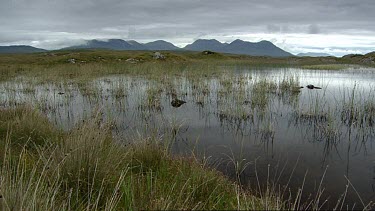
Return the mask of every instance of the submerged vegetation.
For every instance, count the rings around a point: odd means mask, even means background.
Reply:
[[[305,178],[296,192],[287,192],[288,184],[278,184],[278,179],[270,182],[268,169],[259,179],[256,171],[257,188],[249,187],[248,174],[254,174],[243,148],[252,141],[272,149],[275,142],[292,137],[314,143],[324,143],[324,161],[340,145],[348,145],[348,154],[351,143],[364,146],[375,138],[375,116],[374,87],[366,87],[353,83],[334,93],[325,80],[325,71],[362,71],[347,58],[276,58],[182,52],[163,52],[165,59],[155,60],[150,52],[80,51],[58,51],[28,55],[0,56],[0,179],[0,206],[7,210],[30,209],[44,210],[121,209],[309,209],[325,208],[326,202],[322,187],[316,188],[312,198],[302,194]],[[234,172],[216,171],[213,156],[196,147],[201,144],[200,136],[214,138],[221,133],[231,137],[235,147],[240,146],[240,157],[232,151],[227,167]],[[344,195],[332,197],[329,208],[346,209],[353,200],[349,197],[350,181],[346,179]],[[316,71],[322,77],[317,82],[322,90],[308,90],[304,80],[311,78],[303,74],[306,69]],[[372,202],[359,196],[361,208],[372,209]],[[215,134],[194,133],[194,126],[206,128]],[[180,108],[170,106],[174,99],[186,101]],[[277,76],[273,75],[270,69],[277,69]],[[299,135],[286,136],[291,131]],[[177,150],[182,144],[185,148]]]

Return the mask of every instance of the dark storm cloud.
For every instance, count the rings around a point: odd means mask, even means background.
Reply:
[[[127,39],[159,39],[174,40],[179,39],[192,40],[199,37],[221,34],[258,33],[300,33],[313,34],[326,33],[353,34],[359,31],[371,35],[375,35],[375,11],[375,0],[361,0],[357,1],[349,0],[314,0],[310,1],[292,0],[269,0],[265,1],[243,0],[208,0],[204,1],[194,0],[108,0],[0,0],[0,43],[12,43],[32,41],[43,43],[63,42],[63,40],[117,37]]]

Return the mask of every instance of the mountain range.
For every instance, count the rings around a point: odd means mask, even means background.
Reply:
[[[199,39],[192,43],[187,45],[183,48],[178,47],[169,42],[162,40],[158,40],[147,43],[142,43],[132,40],[127,41],[120,39],[99,40],[96,39],[92,40],[88,40],[85,44],[64,48],[59,50],[86,49],[99,49],[122,50],[148,50],[155,51],[159,50],[172,51],[211,51],[224,53],[237,54],[256,56],[285,57],[294,56],[294,55],[278,47],[271,42],[268,41],[252,42],[245,41],[238,39],[230,43],[222,43],[214,39]],[[0,46],[0,53],[31,53],[46,52],[46,50],[25,45],[15,45],[13,46]],[[315,53],[309,52],[307,53],[301,53],[296,55],[300,57],[318,57],[331,56],[333,55],[322,53]]]
[[[199,39],[183,48],[178,47],[169,42],[163,40],[159,40],[143,44],[133,40],[127,41],[120,39],[99,40],[96,39],[92,40],[88,40],[85,44],[67,47],[60,50],[87,49],[99,49],[122,50],[164,50],[177,51],[177,50],[184,51],[210,51],[235,54],[241,54],[255,56],[285,57],[292,56],[292,54],[281,49],[269,41],[249,42],[238,39],[230,43],[222,43],[214,39]],[[4,46],[0,48],[0,53],[26,53],[45,52],[46,50],[29,46]]]
[[[101,49],[124,50],[177,50],[200,51],[204,51],[206,50],[224,53],[239,54],[258,56],[284,57],[293,56],[293,55],[279,48],[272,43],[268,41],[263,41],[254,43],[252,42],[243,41],[238,39],[230,43],[222,43],[214,39],[198,39],[193,43],[188,45],[183,48],[179,48],[171,43],[161,40],[143,44],[137,42],[133,40],[129,41],[118,39],[111,39],[106,41],[96,40],[91,40],[86,42],[86,44],[76,46],[72,46],[64,49]]]

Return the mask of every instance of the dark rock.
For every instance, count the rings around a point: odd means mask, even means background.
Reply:
[[[173,101],[172,99],[171,104],[172,106],[177,108],[186,103],[186,101],[181,100],[177,99],[177,95],[174,93],[172,93],[172,95]]]
[[[309,89],[323,89],[319,87],[317,87],[315,86],[310,84],[310,85],[305,86]]]
[[[178,107],[179,107],[187,102],[182,100],[177,99],[173,99],[171,102],[171,104],[172,106],[177,108]]]

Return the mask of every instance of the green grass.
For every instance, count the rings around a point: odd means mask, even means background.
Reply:
[[[282,203],[274,199],[261,200],[240,188],[237,184],[216,171],[191,157],[185,157],[173,156],[161,140],[153,138],[147,138],[140,140],[132,139],[130,143],[126,145],[118,143],[113,139],[110,129],[105,124],[101,124],[98,116],[86,121],[69,132],[62,132],[52,126],[42,114],[28,107],[2,110],[0,117],[1,127],[2,158],[0,168],[1,181],[0,186],[0,204],[3,210],[80,210],[87,209],[114,210],[167,209],[263,209],[267,207],[271,209],[281,208]],[[34,145],[30,150],[29,144]]]
[[[61,135],[61,132],[51,125],[47,118],[43,116],[41,116],[39,112],[30,108],[31,107],[24,106],[14,109],[0,109],[0,140],[2,140],[0,144],[1,149],[5,149],[5,140],[8,139],[12,140],[12,149],[16,149],[19,151],[26,147],[26,149],[35,151],[37,147],[45,145],[52,141],[58,141]],[[2,153],[0,157],[4,154]]]

